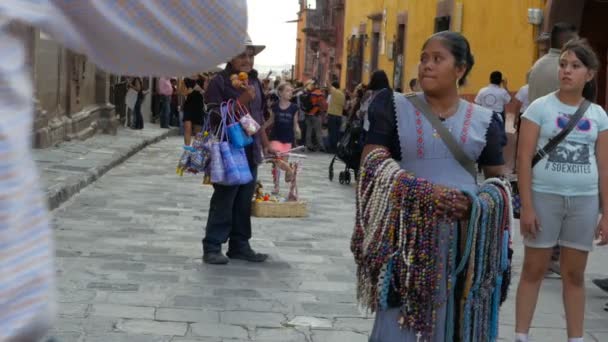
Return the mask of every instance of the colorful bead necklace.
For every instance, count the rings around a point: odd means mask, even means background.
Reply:
[[[455,341],[454,328],[458,323],[460,333],[457,339],[462,341],[479,340],[496,340],[497,334],[498,308],[501,302],[501,291],[504,287],[503,275],[510,271],[510,263],[507,257],[510,240],[511,212],[509,183],[494,179],[484,182],[476,194],[466,193],[472,203],[470,219],[459,224],[436,216],[435,187],[432,183],[405,171],[382,149],[376,149],[368,154],[360,170],[360,177],[357,187],[356,221],[351,243],[351,248],[357,264],[357,296],[359,301],[373,312],[386,309],[390,292],[397,294],[400,300],[402,316],[397,324],[416,333],[423,340],[430,339],[435,333],[438,309],[447,305],[446,341]],[[447,270],[447,291],[441,291],[443,270]],[[444,197],[455,201],[457,194],[456,190],[445,192]],[[442,245],[450,246],[446,258],[440,258]],[[461,322],[454,322],[457,312]],[[463,282],[463,286],[457,286],[458,281]]]

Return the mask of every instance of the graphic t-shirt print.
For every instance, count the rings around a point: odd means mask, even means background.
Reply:
[[[548,161],[545,166],[546,169],[555,172],[559,172],[573,174],[591,174],[592,157],[590,149],[593,147],[589,143],[579,142],[587,139],[576,139],[580,141],[568,140],[568,137],[558,145],[548,156]],[[583,117],[579,121],[574,129],[570,134],[577,135],[588,133],[592,131],[592,121],[587,118]],[[569,114],[559,113],[555,123],[558,132],[566,127],[572,116]]]

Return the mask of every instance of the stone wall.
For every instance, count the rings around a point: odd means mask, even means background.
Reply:
[[[12,32],[22,38],[26,43],[28,51],[28,60],[35,88],[35,96],[36,110],[33,127],[33,145],[37,148],[43,148],[55,145],[61,142],[77,139],[85,139],[99,132],[110,134],[115,134],[118,123],[114,108],[109,102],[109,75],[95,66],[84,56],[66,49],[40,31],[24,25],[13,23],[11,27]]]

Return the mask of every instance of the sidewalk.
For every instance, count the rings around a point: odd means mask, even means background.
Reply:
[[[51,148],[34,150],[33,155],[35,161],[38,165],[43,188],[47,194],[49,206],[51,210],[56,208],[75,194],[110,170],[147,146],[170,136],[177,134],[178,128],[162,129],[155,127],[151,127],[140,130],[133,130],[120,127],[116,135],[98,134],[84,141],[77,140],[63,143]]]

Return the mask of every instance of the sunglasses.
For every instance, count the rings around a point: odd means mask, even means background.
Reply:
[[[589,119],[585,118],[581,118],[577,124],[576,129],[579,131],[584,132],[588,132],[591,128],[591,122]],[[557,126],[562,129],[564,129],[568,124],[570,120],[570,116],[562,116],[564,115],[557,117]]]

